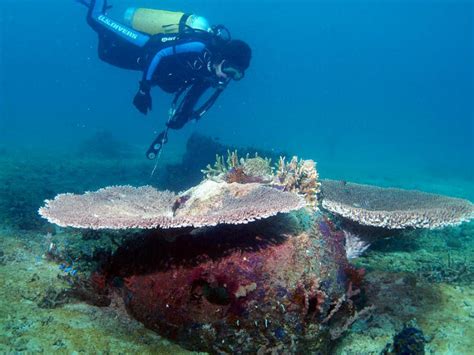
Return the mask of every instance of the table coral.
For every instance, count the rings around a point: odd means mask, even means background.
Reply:
[[[178,195],[168,191],[159,191],[150,186],[145,186],[137,188],[129,186],[117,186],[109,187],[81,195],[69,194],[60,194],[52,200],[47,200],[45,206],[39,209],[39,213],[53,223],[63,226],[70,226],[78,228],[105,229],[123,229],[140,228],[144,229],[165,228],[199,227],[216,225],[221,223],[234,224],[246,223],[280,213],[285,213],[302,208],[306,205],[300,196],[257,183],[239,184],[204,180],[202,183]]]
[[[322,204],[323,208],[345,219],[361,225],[390,229],[423,228],[433,229],[460,224],[474,218],[474,205],[466,200],[412,190],[407,190],[392,188],[388,188],[330,180],[323,180],[322,185],[324,198]]]

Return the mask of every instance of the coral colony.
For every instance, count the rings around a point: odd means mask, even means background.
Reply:
[[[382,188],[373,186],[329,180],[323,180],[322,185],[324,195],[323,208],[343,218],[361,225],[390,229],[421,228],[433,229],[460,224],[473,218],[474,214],[473,204],[466,200],[416,191],[411,191],[392,188]]]
[[[270,160],[256,156],[239,158],[236,152],[229,152],[226,158],[217,155],[215,164],[206,166],[204,180],[197,186],[178,194],[149,187],[112,186],[82,195],[62,194],[49,201],[38,212],[56,225],[93,229],[144,229],[141,233],[132,234],[90,279],[96,293],[106,298],[120,297],[130,314],[148,327],[190,349],[212,352],[326,352],[331,341],[340,337],[356,320],[369,314],[374,307],[362,303],[360,297],[364,271],[355,269],[348,261],[348,257],[357,257],[369,246],[340,228],[333,218],[349,218],[357,222],[393,228],[418,227],[436,227],[458,223],[472,217],[473,206],[466,201],[425,194],[387,190],[374,191],[360,185],[326,181],[321,185],[314,161],[293,158],[288,162],[283,158],[273,167]]]

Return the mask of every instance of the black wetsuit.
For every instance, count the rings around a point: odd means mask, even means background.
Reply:
[[[178,129],[190,120],[200,118],[212,105],[225,87],[226,82],[220,82],[216,76],[212,67],[213,60],[211,35],[201,33],[178,35],[163,34],[150,36],[128,27],[110,18],[105,14],[106,6],[106,0],[91,0],[87,19],[89,24],[99,34],[99,43],[98,50],[100,59],[115,66],[127,69],[143,71],[142,83],[152,86],[158,86],[166,92],[176,94],[173,104],[176,104],[180,97],[184,95],[184,97],[167,123],[168,127]],[[201,96],[211,87],[215,87],[215,92],[200,108],[194,109]]]

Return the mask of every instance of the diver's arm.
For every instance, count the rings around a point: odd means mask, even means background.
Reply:
[[[150,92],[152,85],[152,81],[153,75],[163,58],[176,54],[189,53],[199,53],[203,51],[205,47],[204,43],[196,41],[174,46],[164,48],[158,51],[153,58],[145,71],[142,79],[139,84],[139,89],[133,100],[135,106],[141,113],[145,114],[152,109],[152,101]]]
[[[205,47],[205,44],[201,42],[196,41],[173,46],[164,48],[157,52],[151,61],[148,67],[144,72],[143,81],[151,82],[153,75],[162,59],[168,56],[176,54],[189,53],[199,53],[203,51]]]
[[[144,80],[142,80],[139,84],[139,89],[134,98],[133,101],[134,106],[136,107],[138,111],[145,115],[150,111],[152,110],[152,103],[151,92],[150,94],[151,87],[150,83]]]

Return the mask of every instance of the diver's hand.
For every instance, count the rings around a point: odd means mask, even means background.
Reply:
[[[133,103],[136,108],[142,113],[146,115],[148,112],[152,110],[152,99],[150,93],[150,87],[149,83],[145,81],[141,81],[140,84],[140,88],[133,100]]]

